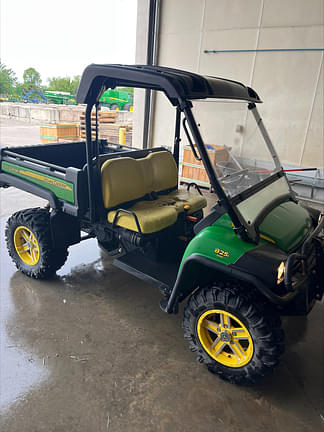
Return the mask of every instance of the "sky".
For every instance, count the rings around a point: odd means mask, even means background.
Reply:
[[[15,71],[19,81],[23,81],[23,71],[32,66],[41,74],[42,84],[46,86],[48,77],[81,75],[85,67],[91,63],[135,63],[137,0],[17,0],[1,0],[1,33],[0,48],[1,62]]]

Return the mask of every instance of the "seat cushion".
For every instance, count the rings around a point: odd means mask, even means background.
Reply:
[[[167,203],[157,201],[140,201],[130,208],[126,209],[135,213],[138,219],[141,230],[143,234],[148,234],[156,232],[174,224],[177,219],[177,212],[174,206]],[[133,216],[125,213],[119,213],[116,225],[123,227],[132,231],[138,231],[135,220]],[[111,210],[107,216],[108,222],[112,223],[116,214],[116,210]]]
[[[199,194],[194,192],[189,192],[184,189],[179,189],[173,191],[166,195],[161,195],[158,199],[159,202],[164,203],[169,203],[169,206],[173,204],[176,209],[177,213],[184,211],[184,206],[189,204],[190,208],[188,211],[188,214],[191,214],[202,209],[207,206],[207,202],[206,198]]]

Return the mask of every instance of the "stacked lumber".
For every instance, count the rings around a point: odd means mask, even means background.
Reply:
[[[105,139],[109,142],[116,143],[116,145],[119,141],[119,129],[122,128],[126,129],[126,145],[131,146],[132,144],[132,124],[130,123],[118,123],[114,124],[101,124],[99,130],[99,136],[101,139]]]
[[[119,140],[119,128],[126,128],[126,145],[132,146],[132,122],[116,123],[118,112],[110,111],[98,111],[98,129],[99,139],[105,139],[110,142],[118,144]],[[85,121],[85,112],[83,112],[80,117],[81,127],[81,138],[86,140]],[[95,112],[91,112],[91,134],[93,140],[96,136],[96,131]]]
[[[108,124],[115,123],[117,118],[118,114],[117,112],[107,111],[98,111],[98,127],[100,131],[100,126]],[[95,121],[96,116],[95,112],[91,112],[91,134],[93,139],[95,138],[96,132],[96,119]],[[83,112],[80,116],[81,132],[80,130],[81,138],[86,138],[85,123],[85,112]]]

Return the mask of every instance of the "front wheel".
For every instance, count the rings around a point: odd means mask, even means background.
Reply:
[[[264,376],[271,374],[278,363],[284,347],[282,330],[279,316],[275,310],[255,293],[249,294],[237,287],[229,286],[217,286],[213,285],[197,291],[192,295],[184,312],[183,326],[186,339],[190,341],[190,349],[197,353],[198,360],[206,365],[210,371],[218,375],[222,378],[233,383],[246,385],[255,383]]]
[[[50,226],[50,215],[48,210],[39,208],[34,208],[19,211],[11,216],[7,223],[5,232],[8,251],[17,268],[27,275],[36,279],[47,279],[54,275],[57,270],[63,265],[66,260],[68,253],[67,248],[57,248],[53,247]]]

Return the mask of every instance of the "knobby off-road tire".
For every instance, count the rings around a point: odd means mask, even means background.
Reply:
[[[52,242],[52,238],[50,230],[50,215],[48,209],[38,208],[32,208],[16,212],[8,219],[5,232],[8,251],[17,268],[27,275],[36,279],[47,279],[53,276],[58,269],[64,264],[67,258],[68,254],[67,248],[54,248]]]
[[[190,350],[197,353],[197,360],[205,364],[210,371],[218,375],[223,379],[236,384],[247,385],[254,384],[261,378],[271,374],[277,365],[284,350],[284,336],[279,315],[275,309],[255,292],[247,292],[238,287],[217,284],[221,286],[211,285],[195,292],[190,298],[184,312],[183,324],[184,336],[189,342]]]
[[[120,108],[118,104],[112,104],[110,108],[110,110],[116,111],[120,111]]]
[[[123,106],[123,110],[126,111],[133,111],[133,104],[131,103],[127,103]]]

